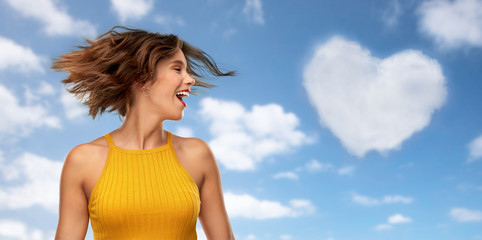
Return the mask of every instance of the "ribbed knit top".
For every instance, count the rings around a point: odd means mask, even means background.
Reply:
[[[105,134],[109,147],[108,156],[104,168],[91,193],[88,207],[94,238],[96,240],[114,239],[118,240],[127,239],[180,239],[184,240],[197,239],[196,230],[196,223],[200,208],[199,191],[195,182],[178,160],[174,151],[172,143],[172,134],[167,131],[167,144],[157,148],[146,150],[130,150],[116,147],[110,134]]]

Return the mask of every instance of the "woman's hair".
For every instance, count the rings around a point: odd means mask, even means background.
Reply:
[[[176,35],[153,33],[138,29],[133,29],[120,26],[116,26],[93,41],[86,40],[88,46],[79,46],[79,50],[62,55],[54,61],[52,68],[57,71],[68,72],[68,77],[61,81],[68,86],[67,91],[73,94],[89,107],[89,115],[94,118],[106,111],[111,112],[116,111],[124,118],[134,100],[132,89],[133,84],[143,84],[153,79],[157,63],[161,60],[173,56],[179,49],[184,53],[187,63],[187,73],[196,79],[195,86],[210,88],[215,86],[202,80],[204,74],[209,73],[215,76],[233,76],[235,71],[223,72],[217,67],[215,62],[208,54],[180,39]],[[121,32],[115,31],[118,29],[125,30]]]

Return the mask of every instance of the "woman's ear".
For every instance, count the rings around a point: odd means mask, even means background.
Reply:
[[[146,88],[150,88],[152,84],[152,80],[150,79],[144,79],[146,80],[140,79],[142,78],[138,76],[135,80],[135,84],[134,84],[136,89],[138,90],[142,90]]]
[[[135,86],[136,90],[141,90],[146,87],[148,86],[145,86],[146,82],[144,82],[136,81]]]

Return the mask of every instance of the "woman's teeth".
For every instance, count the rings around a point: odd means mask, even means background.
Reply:
[[[178,92],[177,91],[176,96],[183,98],[181,97],[189,97],[189,92],[185,91],[180,91],[182,92]]]

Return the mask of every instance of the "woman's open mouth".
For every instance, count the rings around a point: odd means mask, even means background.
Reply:
[[[184,106],[188,106],[187,105],[182,99],[184,97],[189,97],[189,90],[183,90],[178,92],[177,91],[176,96],[179,100]]]

